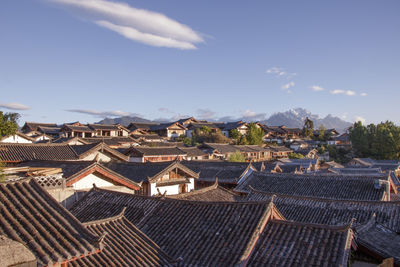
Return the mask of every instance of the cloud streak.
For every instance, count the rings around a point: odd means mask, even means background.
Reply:
[[[278,77],[284,77],[288,78],[288,79],[293,77],[297,75],[296,73],[288,73],[288,72],[283,69],[285,68],[277,67],[271,67],[265,71],[265,73],[274,75]]]
[[[292,92],[291,91],[287,89],[291,89],[290,88],[295,86],[295,83],[292,81],[288,83],[281,86],[281,89],[286,90],[288,90],[288,92]]]
[[[101,111],[95,110],[77,109],[70,109],[65,111],[71,112],[85,114],[103,118],[104,117],[111,117],[130,116],[140,116],[140,114],[127,112],[117,110],[115,111]]]
[[[152,46],[185,49],[197,49],[195,44],[204,42],[202,36],[191,28],[168,17],[163,14],[143,9],[139,9],[131,6],[125,3],[102,0],[47,0],[49,1],[74,8],[84,12],[86,16],[90,18],[97,25],[115,32],[123,36],[128,39]]]
[[[348,90],[336,89],[337,90],[333,90],[329,92],[334,95],[341,94],[349,96],[353,96],[357,94],[353,91],[352,90]]]
[[[209,109],[197,109],[196,113],[199,118],[202,119],[215,119],[216,112],[213,111]]]
[[[314,85],[310,87],[313,91],[321,91],[325,90],[325,89],[319,86],[315,85]]]
[[[11,110],[28,110],[32,108],[28,106],[23,104],[17,103],[0,103],[0,108],[3,108]]]

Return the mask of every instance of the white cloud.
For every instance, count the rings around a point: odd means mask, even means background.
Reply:
[[[365,124],[366,120],[366,119],[360,116],[355,116],[355,122],[361,121],[362,124]]]
[[[276,75],[278,77],[284,77],[288,79],[289,79],[297,75],[297,73],[290,73],[286,71],[282,68],[278,67],[272,67],[268,69],[265,72],[268,74]]]
[[[359,95],[363,96],[367,96],[367,93],[364,92]]]
[[[295,86],[295,83],[292,81],[288,83],[281,86],[281,89],[286,90],[290,88]],[[290,90],[287,92],[292,92]]]
[[[257,121],[265,119],[266,115],[265,113],[257,113],[248,109],[242,113],[242,118],[240,118],[241,120],[250,121]]]
[[[213,111],[209,109],[197,109],[197,113],[196,111],[198,117],[200,118],[198,119],[215,119],[216,112]]]
[[[0,107],[3,108],[9,109],[12,110],[28,110],[32,108],[28,106],[23,104],[17,103],[0,103]]]
[[[204,42],[203,38],[195,31],[189,27],[174,20],[168,17],[163,14],[147,10],[135,8],[125,3],[119,2],[115,2],[104,0],[48,0],[56,3],[76,8],[80,11],[84,11],[86,16],[93,20],[96,24],[100,26],[116,32],[129,39],[153,46],[162,47],[168,47],[182,49],[196,49],[195,43]]]
[[[314,85],[310,87],[313,91],[321,91],[325,90],[325,89],[319,86],[315,85]]]
[[[91,115],[97,117],[112,117],[131,116],[141,116],[140,114],[127,112],[117,110],[115,111],[102,111],[94,110],[76,109],[70,109],[66,111],[78,113]]]
[[[337,90],[333,90],[329,93],[334,94],[342,94],[350,96],[353,96],[357,94],[353,91],[349,90],[335,89]]]

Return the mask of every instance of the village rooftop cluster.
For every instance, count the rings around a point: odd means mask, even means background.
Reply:
[[[17,133],[0,138],[0,160],[3,165],[0,187],[0,266],[350,266],[354,264],[386,264],[383,266],[400,266],[400,160],[376,160],[368,158],[354,158],[344,165],[331,160],[328,153],[317,150],[323,144],[346,150],[352,149],[348,133],[340,133],[334,129],[324,129],[325,139],[317,137],[322,133],[317,130],[305,137],[303,129],[243,122],[217,123],[198,120],[192,117],[168,123],[132,123],[128,125],[82,124],[78,122],[62,124],[26,122]],[[251,126],[262,130],[262,145],[239,144],[232,135],[236,132],[245,137]],[[187,143],[198,133],[198,128],[221,135],[222,142]],[[243,159],[239,163],[232,159],[237,155]]]

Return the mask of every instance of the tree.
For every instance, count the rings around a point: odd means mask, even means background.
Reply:
[[[230,142],[229,138],[228,138],[222,134],[221,130],[218,129],[213,132],[208,126],[204,126],[202,127],[197,129],[193,132],[192,137],[192,144],[207,142],[214,143],[228,143]]]
[[[264,131],[253,122],[248,124],[248,131],[246,136],[247,138],[248,144],[253,145],[259,145],[263,144]]]
[[[241,136],[241,133],[236,129],[231,129],[229,132],[229,137],[236,140],[239,140]]]
[[[0,137],[3,136],[7,136],[12,135],[16,133],[18,129],[18,125],[17,122],[20,116],[18,113],[3,113],[1,110],[0,113]]]
[[[289,159],[303,159],[304,157],[302,154],[298,153],[290,153],[289,155]]]
[[[321,141],[325,141],[327,140],[326,136],[327,138],[326,133],[326,127],[325,129],[324,125],[320,125],[319,130],[319,134],[318,139]]]
[[[244,162],[246,161],[245,156],[238,151],[237,151],[234,153],[229,157],[228,161],[233,162]]]
[[[3,173],[3,169],[5,165],[4,164],[1,160],[0,158],[0,182],[4,182],[5,180],[5,174]]]
[[[190,138],[184,135],[180,135],[177,140],[178,142],[182,142],[187,146],[191,146],[193,145],[193,141],[192,138]]]
[[[303,133],[303,136],[308,137],[310,137],[313,133],[314,128],[314,124],[312,120],[311,120],[307,117],[305,120],[302,133]]]

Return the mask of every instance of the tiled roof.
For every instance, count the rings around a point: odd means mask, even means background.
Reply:
[[[244,198],[239,194],[224,188],[215,183],[214,185],[197,190],[186,193],[166,196],[168,198],[184,200],[197,201],[217,202],[220,201],[230,201],[234,202],[243,200]]]
[[[101,248],[101,237],[90,232],[73,216],[66,210],[54,199],[33,179],[26,181],[0,184],[0,232],[9,238],[25,245],[36,256],[39,266],[45,266],[63,262],[75,260],[77,258],[87,256],[90,254],[99,252]]]
[[[188,157],[195,157],[202,156],[206,156],[209,155],[200,149],[196,147],[181,147],[179,149],[186,153]]]
[[[262,192],[255,190],[251,190],[246,199],[248,201],[264,201],[269,202],[273,196],[273,202],[284,217],[289,220],[306,223],[333,225],[346,225],[352,218],[356,219],[354,223],[356,225],[367,223],[375,212],[377,222],[394,231],[400,232],[400,202],[374,201],[331,200],[320,198],[302,197],[268,193]]]
[[[171,122],[169,123],[165,123],[154,125],[152,125],[149,127],[150,131],[156,131],[165,130],[171,127],[176,126],[177,126],[185,130],[187,129],[186,127],[177,122]]]
[[[99,235],[106,233],[105,237],[103,241],[104,247],[102,251],[98,253],[78,260],[71,263],[72,266],[90,266],[94,267],[101,266],[175,266],[175,261],[168,256],[165,252],[160,249],[158,245],[154,242],[127,219],[121,213],[120,215],[102,220],[89,222],[84,224],[88,230],[94,234]]]
[[[112,125],[98,124],[88,124],[89,127],[94,130],[103,130],[116,131],[120,130],[120,127],[118,125],[114,125],[110,124]]]
[[[340,175],[348,175],[367,176],[371,175],[372,176],[380,176],[378,175],[384,176],[388,176],[384,174],[383,174],[380,168],[349,168],[345,167],[347,168],[330,168],[329,171]]]
[[[98,143],[83,145],[54,144],[32,144],[0,143],[0,159],[6,162],[19,162],[33,160],[53,160],[51,161],[60,160],[78,160],[83,158],[96,151],[105,151],[111,154],[120,160],[128,161],[128,157],[110,148],[103,143]]]
[[[39,126],[48,127],[57,127],[57,124],[53,123],[42,123],[30,122],[26,122],[23,128],[28,127],[27,131],[28,130],[30,130],[37,131],[37,130]]]
[[[95,131],[86,125],[64,125],[62,130],[65,129],[73,131],[85,132],[89,132],[91,133]]]
[[[230,153],[234,153],[237,151],[239,151],[239,149],[234,146],[229,144],[211,143],[204,143],[204,146],[207,147],[212,148],[210,149],[215,150],[222,154]]]
[[[181,163],[199,174],[199,181],[216,182],[217,178],[219,183],[224,183],[237,184],[240,179],[250,166],[249,163],[240,163],[216,161],[182,161]]]
[[[112,163],[104,163],[103,165],[108,168],[121,175],[129,179],[138,183],[145,182],[153,180],[157,180],[161,175],[167,172],[176,168],[180,169],[185,172],[190,176],[194,178],[198,178],[198,174],[189,168],[183,165],[178,162],[157,162],[135,163],[131,162],[127,163],[114,162]]]
[[[83,138],[84,141],[88,143],[92,143],[103,142],[109,146],[119,146],[123,144],[127,144],[138,143],[133,138],[129,137],[94,137],[92,138]]]
[[[370,221],[361,226],[356,227],[356,241],[357,245],[362,247],[378,255],[383,259],[389,258],[393,257],[395,265],[400,265],[400,237],[399,232],[392,231],[392,230],[376,222],[374,215]]]
[[[274,206],[267,203],[206,202],[188,201],[146,197],[97,189],[90,191],[78,202],[71,208],[71,212],[83,221],[105,218],[102,216],[113,216],[122,211],[123,207],[127,207],[125,216],[164,250],[169,255],[174,258],[181,258],[185,264],[192,266],[230,266],[237,265],[247,258],[263,226],[274,213]]]
[[[134,190],[139,190],[141,186],[140,184],[133,181],[96,162],[88,161],[30,161],[19,164],[18,166],[41,167],[59,168],[62,170],[63,176],[66,180],[66,185],[70,186],[77,181],[86,176],[90,174],[95,172],[99,173],[106,179],[111,180],[114,184],[123,185]]]
[[[222,125],[222,130],[227,131],[231,131],[229,130],[235,129],[241,126],[246,125],[246,123],[242,121],[239,121],[235,122],[228,122]]]
[[[143,156],[159,156],[165,155],[163,156],[170,155],[186,155],[187,153],[176,147],[167,147],[169,146],[161,147],[142,147],[136,146],[127,151],[126,154],[131,154]]]
[[[63,144],[32,144],[0,143],[0,160],[7,162],[18,162],[30,160],[74,160],[78,159],[78,156],[71,146]]]
[[[258,241],[248,262],[248,266],[347,266],[352,236],[352,232],[349,226],[341,227],[337,227],[318,225],[314,225],[283,221],[271,220],[267,224]]]
[[[42,133],[49,134],[58,134],[60,132],[61,128],[62,127],[53,127],[40,126],[37,128],[37,132],[38,131]]]
[[[377,182],[380,179],[384,180],[383,183],[388,183],[387,179],[380,176],[376,177],[369,176],[361,177],[333,175],[291,174],[287,173],[283,174],[252,172],[249,176],[242,180],[234,190],[240,192],[250,192],[250,187],[260,191],[271,193],[282,194],[297,196],[301,196],[316,197],[330,199],[357,200],[383,200],[388,192],[386,192],[387,188],[384,184],[378,185]]]

